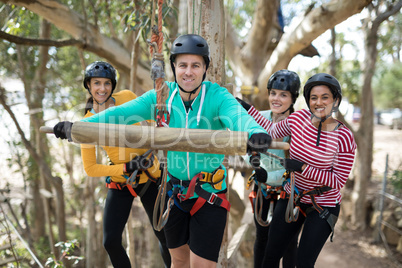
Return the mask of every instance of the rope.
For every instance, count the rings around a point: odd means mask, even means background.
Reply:
[[[291,182],[290,180],[291,191],[288,202],[285,214],[285,220],[288,224],[289,223],[297,221],[299,214],[299,210],[301,209],[297,206],[295,206],[295,176],[294,172],[291,172],[290,174]]]
[[[163,91],[167,92],[164,81],[165,76],[164,69],[164,62],[162,50],[163,46],[163,40],[162,24],[163,16],[162,12],[163,0],[158,0],[158,27],[152,26],[152,34],[150,44],[150,53],[153,58],[152,60],[151,77],[154,81],[154,87],[157,94],[157,104],[156,108],[159,113],[155,114],[156,118],[157,126],[162,126],[163,117],[167,112],[163,104],[165,103],[166,99],[163,98],[165,97],[167,98],[166,94],[163,94]]]
[[[257,182],[258,184],[258,188],[256,197],[254,205],[254,215],[256,220],[259,224],[260,226],[265,227],[269,226],[272,220],[273,215],[274,203],[274,202],[271,198],[269,209],[266,220],[262,219],[263,199],[264,198],[262,193],[263,189],[262,187],[262,183]]]
[[[162,24],[163,16],[162,12],[163,0],[158,0],[158,27],[154,26],[152,28],[152,34],[151,41],[149,41],[150,47],[150,51],[152,58],[151,77],[154,82],[154,86],[157,96],[157,103],[155,109],[155,119],[157,127],[168,127],[170,117],[166,107],[166,101],[168,97],[168,89],[167,84],[163,82],[165,77],[164,68],[164,59],[162,51],[163,45],[163,39]],[[157,198],[155,201],[153,217],[153,226],[155,230],[160,231],[167,222],[170,210],[173,204],[173,199],[169,199],[166,210],[164,210],[167,191],[167,163],[164,163],[163,167],[161,183],[158,192]],[[167,152],[163,150],[163,155],[167,157]]]

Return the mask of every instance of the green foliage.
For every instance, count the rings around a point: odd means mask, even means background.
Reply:
[[[378,79],[374,84],[373,90],[374,94],[374,101],[375,107],[380,109],[395,108],[402,108],[402,91],[401,82],[400,78],[402,77],[402,63],[397,63],[385,67],[380,70],[381,72]]]
[[[394,188],[393,190],[398,194],[402,194],[402,168],[400,167],[399,169],[395,170],[392,174],[390,179],[390,183],[393,187]]]
[[[59,260],[56,260],[54,256],[48,258],[45,264],[46,267],[58,268],[59,267],[65,267],[63,263],[63,259],[65,259],[69,261],[73,261],[73,265],[77,265],[80,261],[84,259],[84,258],[85,257],[72,255],[75,251],[78,246],[79,248],[79,242],[75,239],[70,241],[64,242],[59,242],[55,244],[56,247],[60,247],[60,248],[62,255]]]
[[[228,15],[231,19],[232,23],[235,28],[235,29],[242,30],[249,29],[251,25],[252,20],[252,16],[254,12],[256,5],[256,0],[245,1],[227,0],[225,0],[225,4],[227,8]]]
[[[47,236],[41,236],[43,237],[39,237],[38,241],[34,241],[34,246],[38,255],[37,257],[41,260],[45,259],[49,256],[49,252],[51,251],[49,244],[50,246],[49,240]]]
[[[402,28],[402,13],[400,12],[393,16],[387,20],[383,22],[381,26],[381,30],[379,36],[379,58],[387,58],[391,57],[394,63],[400,59],[399,54],[401,50],[402,38],[401,32]]]
[[[339,70],[336,75],[341,84],[342,88],[342,93],[345,98],[347,98],[350,103],[354,104],[359,106],[361,87],[361,80],[360,82],[362,72],[359,61],[356,60],[352,61],[344,61],[340,62]]]

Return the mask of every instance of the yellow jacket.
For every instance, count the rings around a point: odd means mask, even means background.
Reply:
[[[87,175],[93,177],[110,176],[113,182],[126,182],[126,177],[123,176],[124,163],[128,162],[136,156],[144,154],[148,149],[140,149],[117,147],[101,146],[106,152],[110,160],[114,164],[110,165],[97,164],[95,145],[81,144],[81,155],[85,171]],[[112,94],[112,98],[114,98],[116,107],[117,106],[134,99],[137,97],[134,93],[128,90],[122,90],[122,91]],[[157,178],[160,176],[159,163],[157,158],[155,156],[154,165],[147,170],[153,177]],[[148,176],[143,172],[140,176],[140,184],[147,182]],[[89,110],[85,116],[85,118],[95,115]]]

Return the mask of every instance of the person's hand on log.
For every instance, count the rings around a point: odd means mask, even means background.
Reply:
[[[247,103],[241,99],[240,100],[237,96],[236,99],[240,104],[241,104],[243,108],[247,111],[251,108],[251,105]]]
[[[247,152],[250,154],[254,153],[253,152],[257,153],[262,152],[266,152],[270,145],[271,145],[272,139],[270,135],[266,133],[255,133],[254,135],[253,133],[248,141],[247,148]]]
[[[64,121],[57,123],[53,128],[53,132],[56,137],[62,139],[68,139],[69,143],[70,142],[72,141],[71,132],[72,127],[73,123],[68,121]]]
[[[267,172],[264,168],[260,167],[260,155],[261,154],[257,153],[251,156],[249,161],[251,165],[254,170],[254,179],[261,183],[266,183],[268,175],[267,176]]]
[[[286,169],[290,171],[297,172],[302,172],[306,166],[306,164],[300,161],[294,159],[290,159],[286,158],[280,161],[280,164]]]
[[[138,155],[124,165],[124,172],[126,173],[130,173],[130,174],[136,170],[145,170],[153,166],[153,158],[151,158],[146,157],[148,156]]]

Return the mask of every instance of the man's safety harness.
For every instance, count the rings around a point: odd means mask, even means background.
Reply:
[[[140,196],[141,198],[146,191],[151,183],[159,183],[160,177],[156,178],[151,175],[148,170],[147,170],[149,166],[146,167],[141,167],[133,172],[130,176],[123,175],[126,177],[126,182],[121,183],[119,182],[112,182],[110,176],[106,177],[106,187],[110,189],[116,189],[121,190],[125,187],[127,187],[131,194],[135,197]],[[143,172],[147,175],[148,179],[140,192],[138,193],[134,190],[139,186],[140,176]],[[154,158],[154,154],[153,156],[152,150],[149,150],[141,156],[145,157],[149,157],[149,161],[151,162],[150,166],[153,166]]]
[[[229,202],[226,198],[225,192],[213,193],[207,191],[202,188],[202,185],[207,183],[211,185],[214,189],[218,190],[222,189],[222,185],[224,178],[224,171],[221,167],[211,173],[207,172],[201,172],[197,174],[190,180],[186,181],[178,179],[168,172],[170,179],[166,186],[166,190],[169,197],[167,204],[166,210],[163,212],[162,217],[159,221],[160,223],[159,227],[163,228],[166,223],[167,222],[170,210],[175,203],[180,208],[180,203],[190,199],[195,193],[199,196],[189,212],[192,216],[206,203],[222,207],[229,211],[231,206]],[[187,190],[186,194],[182,194],[186,188]]]

